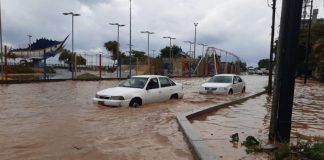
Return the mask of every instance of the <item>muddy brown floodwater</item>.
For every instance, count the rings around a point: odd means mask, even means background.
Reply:
[[[207,145],[214,150],[220,159],[270,159],[274,156],[263,153],[246,154],[245,147],[241,145],[247,136],[253,136],[262,141],[262,144],[267,144],[269,130],[271,111],[271,102],[272,98],[265,94],[249,100],[240,104],[233,105],[219,110],[213,113],[195,118],[191,120],[194,126],[202,135],[203,139],[207,141]],[[296,86],[292,119],[291,142],[296,143],[297,139],[302,140],[315,140],[321,137],[324,138],[324,84],[312,81],[310,81],[305,85],[298,81],[297,81]],[[239,133],[239,143],[237,144],[230,143],[230,135],[235,133]]]
[[[192,78],[188,79],[175,79],[175,81],[184,83],[185,93],[184,99],[180,100],[172,100],[165,102],[146,105],[139,108],[122,107],[118,108],[105,107],[92,103],[92,99],[97,91],[110,87],[116,86],[119,82],[117,81],[83,82],[69,81],[64,82],[6,85],[0,85],[0,159],[4,160],[11,159],[37,159],[61,159],[65,160],[76,159],[110,159],[119,160],[142,159],[164,159],[177,159],[189,160],[194,158],[188,147],[176,121],[176,115],[190,111],[196,108],[212,105],[232,100],[235,96],[200,95],[198,92],[198,86],[202,83],[208,80],[208,78]],[[267,81],[267,77],[257,76],[244,76],[243,78],[247,84],[247,93],[256,92],[262,90]]]

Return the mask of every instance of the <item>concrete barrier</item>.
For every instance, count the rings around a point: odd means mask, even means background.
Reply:
[[[177,121],[180,126],[181,129],[184,134],[189,145],[193,152],[196,159],[203,160],[216,160],[218,155],[214,152],[212,152],[201,137],[198,131],[195,130],[188,119],[195,117],[212,112],[214,112],[222,108],[228,107],[228,106],[243,102],[251,98],[253,98],[261,95],[267,92],[263,91],[258,93],[245,96],[245,97],[237,99],[233,101],[229,102],[227,102],[214,106],[205,107],[201,108],[185,113],[181,114],[177,116]]]

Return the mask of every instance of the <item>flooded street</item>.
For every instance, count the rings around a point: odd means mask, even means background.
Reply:
[[[185,94],[184,99],[146,105],[140,108],[131,108],[127,107],[115,108],[101,106],[92,103],[92,99],[96,92],[105,88],[115,86],[120,82],[116,81],[84,82],[68,81],[64,82],[6,85],[0,85],[0,155],[1,159],[110,159],[122,160],[135,159],[194,159],[188,147],[175,119],[178,114],[190,111],[196,108],[212,105],[232,100],[236,96],[200,95],[198,92],[198,86],[210,78],[199,78],[183,79],[177,78],[176,81],[184,84]],[[261,91],[267,82],[267,78],[262,76],[242,76],[247,84],[247,94],[249,93]]]
[[[245,149],[241,144],[247,136],[253,136],[260,140],[262,144],[266,144],[268,137],[271,112],[271,102],[272,98],[265,94],[249,100],[240,104],[233,105],[226,108],[221,109],[216,112],[193,119],[192,122],[195,128],[199,131],[203,139],[207,140],[207,145],[212,148],[221,159],[270,159],[271,156],[264,153],[254,153],[247,155]],[[324,137],[324,84],[312,81],[305,85],[298,81],[297,80],[295,91],[294,107],[293,110],[292,121],[291,142],[296,143],[297,139],[306,140],[316,140],[316,138]],[[239,144],[234,144],[230,142],[230,135],[235,133],[239,133]]]

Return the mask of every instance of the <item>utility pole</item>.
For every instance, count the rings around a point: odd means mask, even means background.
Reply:
[[[63,13],[63,15],[71,15],[72,19],[72,55],[74,58],[74,66],[73,68],[75,69],[72,69],[72,79],[75,79],[76,78],[77,64],[77,56],[75,52],[74,54],[74,17],[76,16],[80,16],[80,14],[72,13],[74,12],[71,12],[67,13]],[[71,59],[73,59],[72,57]]]
[[[194,42],[194,58],[195,60],[196,47],[196,30],[198,23],[194,23],[195,29]]]
[[[32,36],[31,35],[27,35],[29,39],[29,48],[28,57],[31,51],[31,38]]]
[[[173,63],[171,63],[172,61],[173,56],[172,53],[172,46],[171,42],[173,39],[177,39],[169,36],[168,37],[164,37],[162,38],[166,38],[170,40],[169,48],[170,48],[169,56],[170,58],[169,57],[170,61],[169,59],[170,63],[170,68],[172,74],[173,72]]]
[[[282,8],[279,39],[278,50],[276,61],[276,72],[274,93],[272,102],[272,106],[271,121],[269,137],[270,140],[277,140],[281,142],[286,142],[290,140],[291,126],[292,109],[293,105],[294,92],[296,65],[296,55],[298,48],[298,39],[300,27],[303,0],[282,0]]]
[[[191,54],[191,45],[195,43],[194,42],[188,41],[184,41],[185,43],[189,43],[190,45],[190,49],[189,50]]]
[[[130,27],[129,42],[129,78],[132,76],[131,71],[131,66],[132,62],[131,61],[132,47],[132,39],[131,38],[132,32],[131,27],[132,27],[131,23],[132,25],[131,14],[131,0],[130,1],[130,16],[129,14],[130,18]]]
[[[141,33],[147,33],[148,39],[147,51],[148,57],[148,64],[150,68],[150,60],[149,51],[150,51],[149,48],[150,50],[149,46],[150,42],[149,44],[150,40],[150,34],[154,34],[154,32],[146,31],[141,31]]]
[[[274,39],[275,25],[275,21],[276,5],[276,0],[273,0],[272,9],[272,19],[271,34],[270,51],[269,69],[268,86],[268,94],[271,95],[272,93],[272,78],[273,66],[273,62],[274,46]]]
[[[204,47],[209,46],[207,44],[199,43],[197,44],[200,45],[203,47],[202,50],[202,58],[204,54]]]
[[[117,49],[117,59],[118,63],[117,72],[117,79],[118,77],[121,78],[121,65],[120,52],[119,54],[120,50],[119,35],[119,31],[120,27],[126,26],[125,25],[117,23],[108,23],[111,25],[116,25],[117,27],[117,44],[118,42],[117,46],[118,44]],[[118,74],[118,67],[119,69],[119,77]]]
[[[305,68],[306,72],[304,74],[304,84],[308,83],[307,82],[307,76],[309,68],[308,65],[309,60],[309,56],[311,53],[310,35],[312,33],[310,33],[311,31],[313,11],[312,12],[313,8],[313,0],[311,0],[310,13],[310,15],[308,25],[308,35],[307,40],[306,55],[306,70]]]
[[[0,53],[1,59],[1,80],[3,80],[4,67],[3,62],[3,48],[2,33],[2,13],[1,0],[0,1],[0,35],[1,33],[0,38],[0,45],[1,49]]]

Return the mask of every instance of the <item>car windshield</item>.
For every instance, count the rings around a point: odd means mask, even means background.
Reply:
[[[232,76],[215,76],[211,78],[208,82],[213,83],[232,83]]]
[[[120,87],[136,88],[139,88],[143,89],[148,80],[148,78],[142,77],[132,77],[132,78],[127,80],[123,82],[118,85]]]

